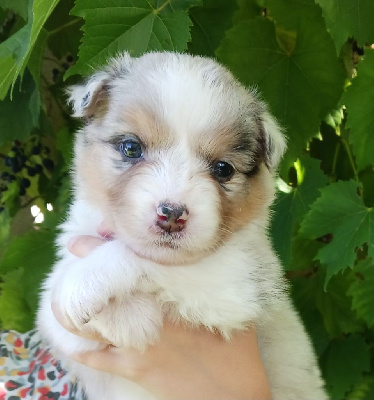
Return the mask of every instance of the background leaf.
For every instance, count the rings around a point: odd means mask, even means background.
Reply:
[[[332,399],[337,399],[345,397],[345,394],[351,389],[353,385],[360,381],[364,373],[369,371],[370,350],[363,338],[357,335],[352,335],[342,340],[337,340],[331,343],[329,350],[322,362],[322,367],[329,382],[327,386]]]
[[[2,290],[14,288],[17,291],[19,297],[21,292],[22,302],[18,303],[21,306],[25,301],[30,310],[36,310],[39,299],[39,286],[41,281],[49,270],[55,259],[54,250],[55,231],[45,230],[41,232],[31,231],[24,235],[14,238],[9,244],[2,258],[0,266],[0,274],[5,281],[5,285]],[[23,311],[14,307],[11,312],[16,313]],[[28,329],[32,329],[32,325],[28,325]],[[1,319],[4,320],[1,313]]]
[[[311,204],[316,200],[319,195],[319,189],[325,186],[328,180],[321,170],[318,161],[305,156],[301,158],[301,163],[303,170],[300,182],[295,188],[289,187],[289,193],[282,192],[278,192],[274,207],[275,214],[272,220],[271,230],[275,239],[274,244],[275,249],[286,269],[291,269],[291,247],[294,234],[303,217],[308,211]]]
[[[4,10],[10,9],[20,16],[25,20],[27,19],[28,11],[28,5],[29,1],[27,0],[0,0],[0,7]]]
[[[66,76],[74,74],[86,75],[92,72],[94,67],[101,66],[111,57],[126,50],[135,56],[139,55],[147,51],[156,50],[183,51],[187,49],[187,43],[190,38],[190,28],[192,24],[187,12],[190,7],[200,5],[201,0],[180,1],[176,0],[166,1],[153,1],[138,0],[135,6],[132,0],[124,0],[120,4],[115,0],[102,0],[94,2],[90,0],[77,0],[72,13],[85,19],[85,24],[83,28],[85,33],[79,51],[79,59],[76,65],[69,70]]]
[[[28,22],[26,26],[27,28],[27,32],[28,40],[22,43],[19,50],[16,54],[18,65],[17,69],[17,73],[20,73],[24,68],[27,63],[28,59],[42,29],[44,24],[60,0],[34,0],[29,7]]]
[[[295,32],[296,36],[292,47],[292,33],[283,34],[283,44],[285,35],[290,41],[281,47],[274,24],[265,18],[257,18],[239,23],[226,33],[226,37],[217,51],[218,58],[229,66],[242,82],[248,85],[257,85],[263,97],[269,102],[271,110],[286,129],[289,137],[288,148],[284,163],[285,167],[290,167],[312,136],[317,134],[320,121],[336,103],[342,93],[344,81],[344,71],[339,61],[334,54],[334,46],[327,33],[321,30],[316,34],[315,23],[306,18],[299,21],[299,29]],[[300,88],[303,88],[303,96],[300,96]]]
[[[356,311],[359,316],[366,322],[369,327],[374,327],[374,299],[372,295],[374,284],[374,264],[372,258],[368,258],[364,260],[360,260],[355,268],[355,272],[358,277],[356,281],[353,282],[348,291],[348,295],[352,296],[352,309]]]
[[[0,63],[0,100],[4,99],[8,92],[8,90],[11,85],[13,81],[16,68],[16,63],[12,55],[13,54],[7,54],[1,58]]]
[[[347,40],[349,38],[355,38],[359,43],[361,45],[374,42],[374,27],[372,20],[374,13],[374,4],[372,0],[315,0],[322,7],[325,20],[330,33],[335,43],[337,51],[339,52],[342,46]]]
[[[13,94],[13,102],[10,98],[10,93],[0,104],[0,146],[15,137],[19,140],[23,140],[29,136],[33,129],[39,125],[40,101],[40,94],[30,73],[26,73],[21,88],[17,87]]]
[[[237,7],[234,1],[230,0],[204,0],[203,7],[201,8],[196,7],[191,9],[190,15],[193,25],[191,28],[191,40],[188,45],[188,49],[191,53],[205,56],[214,57],[216,48],[218,47],[224,35],[225,30],[231,27],[233,14]]]
[[[2,328],[8,330],[13,329],[22,332],[32,329],[34,317],[33,312],[30,308],[24,296],[24,289],[21,283],[25,278],[23,274],[24,270],[21,268],[11,272],[2,277],[3,282],[0,285],[1,294],[0,299],[0,320]]]
[[[0,56],[2,55],[6,58],[8,65],[8,69],[0,73],[0,79],[2,82],[0,86],[0,100],[2,100],[6,95],[11,83],[14,85],[18,75],[22,75],[28,61],[45,22],[59,1],[60,0],[35,0],[30,2],[28,8],[28,23],[14,35],[4,42],[0,44]],[[13,59],[14,62],[9,61]]]
[[[374,50],[367,50],[365,54],[365,58],[359,66],[360,72],[344,94],[341,101],[347,108],[347,120],[346,127],[351,130],[349,137],[350,142],[353,146],[354,152],[359,169],[363,169],[369,165],[374,164],[374,115],[372,105],[374,102]],[[373,4],[373,13],[374,11],[374,2]],[[361,145],[364,141],[365,145]]]
[[[367,208],[357,193],[359,186],[357,182],[351,181],[346,182],[340,181],[320,190],[322,195],[315,201],[310,210],[302,222],[300,231],[302,236],[311,239],[316,239],[328,234],[332,234],[332,240],[318,251],[317,258],[319,260],[327,266],[326,285],[332,276],[348,267],[353,267],[357,257],[357,252],[365,243],[368,247],[368,255],[374,258],[374,220],[371,208]]]
[[[265,0],[265,5],[267,8],[267,13],[271,19],[275,20],[277,25],[283,26],[283,28],[296,31],[296,30],[301,28],[304,20],[310,20],[316,27],[319,25],[324,26],[324,21],[322,18],[321,9],[316,4],[314,0],[305,0],[301,1],[291,0]],[[299,19],[301,15],[303,19]]]

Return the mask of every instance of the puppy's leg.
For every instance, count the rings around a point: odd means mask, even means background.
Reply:
[[[75,328],[81,329],[86,324],[106,306],[108,305],[110,298],[115,297],[117,294],[129,292],[135,287],[140,272],[136,265],[129,263],[121,243],[117,241],[108,242],[97,248],[85,258],[68,257],[60,261],[55,267],[55,272],[54,281],[51,288],[52,292],[52,301],[56,303],[60,309]]]
[[[270,383],[274,399],[285,399],[290,400],[311,399],[326,400],[327,397],[317,362],[311,343],[299,318],[296,312],[293,308],[289,300],[285,299],[277,307],[269,311],[269,317],[262,325],[258,325],[257,329],[261,354]]]
[[[159,329],[162,324],[161,311],[153,296],[139,292],[139,280],[144,272],[146,262],[127,250],[123,243],[113,240],[100,246],[85,258],[78,258],[67,253],[64,258],[57,263],[53,272],[45,284],[48,295],[44,295],[43,303],[49,303],[54,302],[70,324],[77,330],[93,328],[115,345],[129,345],[142,348],[157,338]]]
[[[160,307],[156,301],[154,295],[140,292],[136,292],[124,297],[111,300],[109,305],[100,313],[90,321],[89,325],[93,328],[101,333],[103,337],[108,338],[114,345],[122,347],[132,347],[141,351],[145,350],[146,346],[154,343],[158,339],[160,330],[162,325],[162,313]]]

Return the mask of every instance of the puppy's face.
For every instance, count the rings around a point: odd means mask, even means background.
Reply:
[[[203,257],[217,249],[235,232],[250,223],[266,226],[267,209],[273,197],[272,173],[284,149],[284,139],[263,105],[249,92],[239,85],[227,71],[211,60],[167,53],[152,53],[135,60],[126,55],[114,61],[106,71],[96,74],[84,85],[73,88],[71,98],[74,104],[76,115],[88,118],[87,123],[78,136],[76,144],[76,169],[77,195],[99,207],[118,238],[138,255],[162,264],[184,264]]]

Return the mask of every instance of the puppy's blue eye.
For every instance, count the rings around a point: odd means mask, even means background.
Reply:
[[[218,182],[223,183],[229,181],[233,175],[235,171],[234,167],[230,164],[227,162],[221,161],[217,161],[212,167],[212,173],[215,178]]]
[[[129,139],[124,141],[119,144],[119,150],[124,157],[134,159],[138,159],[142,157],[143,155],[143,151],[141,145],[136,141],[132,139]]]

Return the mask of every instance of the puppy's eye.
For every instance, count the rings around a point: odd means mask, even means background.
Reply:
[[[230,164],[227,162],[221,161],[217,161],[212,167],[212,173],[215,178],[218,182],[223,183],[229,181],[233,175],[235,171],[234,167]]]
[[[119,145],[119,150],[124,157],[134,159],[138,159],[142,157],[143,155],[143,151],[141,145],[136,141],[132,139],[122,141]]]

